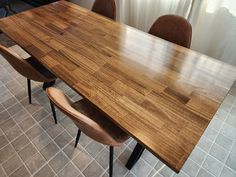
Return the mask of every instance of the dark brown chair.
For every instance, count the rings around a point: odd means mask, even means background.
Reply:
[[[116,19],[116,7],[115,0],[96,0],[93,5],[92,10],[92,11],[107,17],[114,20]]]
[[[8,16],[10,13],[14,13],[12,14],[16,13],[16,12],[12,10],[10,4],[9,0],[1,0],[0,4],[0,8],[3,8],[5,10],[4,15],[4,17]]]
[[[192,28],[190,23],[184,18],[180,16],[172,15],[164,15],[157,19],[155,23],[152,26],[149,32],[151,34],[166,40],[182,46],[188,48],[190,48],[192,35]]]
[[[21,48],[17,45],[7,48],[1,45],[0,46],[0,53],[11,65],[14,69],[22,75],[27,78],[28,90],[29,103],[31,104],[31,80],[37,81],[40,82],[44,82],[44,84],[43,88],[45,89],[50,86],[54,84],[56,77],[42,65],[36,60],[27,53]]]
[[[64,93],[57,89],[52,87],[47,89],[47,94],[52,104],[53,116],[56,116],[54,106],[55,105],[72,120],[79,129],[76,138],[75,146],[76,148],[80,137],[81,131],[94,140],[103,144],[110,146],[109,176],[112,177],[113,171],[113,147],[122,145],[129,137],[126,133],[117,126],[111,121],[93,105],[84,99],[77,102],[73,103],[66,97]]]

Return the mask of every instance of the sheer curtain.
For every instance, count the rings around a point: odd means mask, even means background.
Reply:
[[[195,3],[192,9],[189,20],[193,26],[193,40],[191,48],[228,63],[231,64],[236,65],[236,0],[199,0],[195,2]]]
[[[151,25],[157,18],[158,17],[165,14],[177,14],[183,16],[187,18],[190,12],[191,8],[192,0],[117,0],[118,10],[118,20],[129,25],[142,30],[147,31],[148,31]]]
[[[236,0],[116,0],[117,6],[117,20],[134,27],[144,31],[148,31],[153,22],[160,16],[166,14],[176,14],[184,17],[189,20],[193,27],[193,32],[192,49],[231,64],[236,65]],[[94,1],[95,0],[70,0],[77,3],[90,9]]]

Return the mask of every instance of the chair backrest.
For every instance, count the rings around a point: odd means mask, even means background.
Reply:
[[[85,100],[84,99],[78,102],[74,103],[71,102],[62,91],[53,87],[51,87],[46,90],[47,94],[48,97],[53,104],[73,121],[81,131],[91,138],[103,144],[115,146],[119,146],[121,142],[119,142],[119,138],[123,136],[125,133],[112,123],[109,119],[105,118],[103,114],[96,109],[90,106],[83,108],[89,110],[89,116],[91,116],[92,117],[88,117],[82,113],[87,111],[83,110],[77,110],[77,109],[85,106],[81,106],[84,103],[89,102]],[[114,132],[119,132],[117,139],[116,139],[110,135]],[[76,103],[80,103],[82,104],[78,106]],[[76,109],[74,108],[76,104]],[[109,128],[108,131],[107,130],[107,128]],[[109,130],[114,131],[112,132],[110,131]]]
[[[18,55],[9,49],[1,45],[0,46],[0,53],[9,63],[16,71],[25,77],[32,80],[42,82],[46,81],[47,79],[31,66],[26,60],[22,58]]]
[[[92,11],[107,17],[114,20],[116,19],[116,7],[115,0],[96,0],[93,5],[92,10]]]
[[[190,48],[192,36],[192,27],[190,23],[184,18],[180,16],[174,15],[164,15],[157,19],[150,29],[149,33],[156,36],[166,40],[182,46],[188,48]]]
[[[7,4],[7,0],[1,0],[0,4],[0,8],[5,8]]]

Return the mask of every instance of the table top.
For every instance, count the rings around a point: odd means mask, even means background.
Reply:
[[[72,88],[95,105],[113,121],[176,172],[180,170],[224,99],[236,78],[236,71],[234,67],[193,51],[163,40],[128,26],[110,20],[71,3],[64,1],[61,1],[11,16],[0,20],[0,29]]]

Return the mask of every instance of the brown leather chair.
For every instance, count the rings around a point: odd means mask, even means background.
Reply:
[[[116,7],[115,0],[96,0],[93,5],[92,10],[92,11],[107,17],[114,20],[116,19]]]
[[[84,99],[74,103],[69,100],[61,90],[51,87],[47,89],[47,94],[52,104],[53,116],[56,116],[54,106],[54,104],[64,113],[72,120],[79,129],[76,139],[75,146],[76,148],[80,137],[81,131],[94,140],[103,144],[110,146],[110,159],[109,166],[110,164],[109,172],[109,176],[112,177],[113,169],[113,147],[122,145],[129,137],[126,133],[117,126],[102,113],[94,106],[90,103]]]
[[[0,46],[0,53],[11,65],[14,69],[22,75],[27,78],[28,90],[29,103],[31,104],[31,80],[37,81],[40,82],[44,82],[44,84],[43,88],[45,89],[50,86],[54,84],[56,77],[42,65],[33,58],[21,48],[17,45],[7,48],[1,45]]]
[[[152,26],[149,32],[151,34],[166,40],[182,46],[188,48],[190,48],[192,35],[192,28],[190,23],[184,18],[180,16],[174,15],[164,15],[157,19],[155,23]]]

